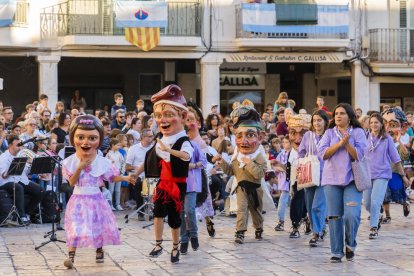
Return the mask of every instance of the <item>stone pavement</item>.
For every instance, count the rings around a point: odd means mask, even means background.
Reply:
[[[233,243],[235,219],[222,216],[215,218],[217,234],[215,238],[209,238],[204,224],[199,222],[200,248],[196,253],[190,249],[188,255],[181,257],[179,264],[171,265],[169,258],[172,245],[169,228],[165,226],[164,244],[165,252],[156,259],[149,258],[148,254],[153,247],[153,228],[141,229],[149,222],[138,222],[136,218],[130,219],[129,223],[125,224],[123,218],[126,212],[117,212],[118,221],[122,236],[122,246],[105,247],[105,263],[96,265],[94,249],[78,249],[75,261],[76,269],[68,271],[63,265],[63,261],[66,257],[66,249],[64,243],[51,243],[35,252],[34,247],[44,241],[43,234],[50,229],[50,224],[34,225],[23,228],[0,228],[0,275],[147,275],[292,275],[414,275],[414,223],[413,214],[407,218],[403,217],[401,205],[392,205],[391,212],[393,219],[391,225],[383,225],[378,240],[368,240],[368,227],[367,214],[364,210],[359,234],[355,260],[351,262],[344,261],[338,264],[330,264],[329,236],[318,248],[309,248],[308,243],[310,236],[301,235],[300,239],[288,239],[289,232],[274,232],[276,212],[265,214],[264,241],[258,242],[254,240],[254,231],[250,227],[247,233],[244,246]],[[65,239],[64,231],[58,231],[58,238]]]

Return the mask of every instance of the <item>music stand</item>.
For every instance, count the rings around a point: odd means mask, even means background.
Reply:
[[[144,199],[144,203],[135,210],[129,214],[125,215],[125,223],[129,223],[129,217],[136,214],[140,215],[141,214],[145,216],[149,216],[148,217],[150,221],[152,216],[153,216],[152,211],[154,209],[154,205],[152,201],[153,196],[150,191],[151,181],[148,180],[150,179],[146,179],[145,183],[147,186],[147,194]],[[147,226],[143,226],[143,228],[145,228],[152,225],[153,224],[151,224]],[[144,185],[143,180],[142,185]]]
[[[9,176],[18,175],[22,175],[23,172],[25,168],[26,163],[28,159],[27,157],[15,157],[9,167],[7,174]],[[5,219],[0,223],[0,226],[8,225],[9,223],[8,222],[9,220],[13,221],[13,217],[16,217],[17,221],[21,219],[16,207],[15,200],[16,202],[15,187],[16,183],[14,181],[13,184],[13,205],[9,213]]]
[[[43,157],[38,157],[33,159],[31,170],[30,174],[52,174],[54,169],[55,163],[55,162],[59,162],[52,156],[41,156]],[[47,233],[44,237],[45,238],[50,235],[49,241],[44,242],[39,246],[35,247],[35,251],[47,244],[51,242],[60,242],[64,243],[66,242],[58,239],[57,239],[55,231],[55,221],[54,223],[55,218],[53,216],[52,221],[52,231]],[[52,191],[54,191],[54,186],[53,175],[51,180],[52,186]]]
[[[72,155],[72,154],[76,153],[76,149],[74,147],[70,146],[66,146],[64,149],[64,159],[65,159]]]

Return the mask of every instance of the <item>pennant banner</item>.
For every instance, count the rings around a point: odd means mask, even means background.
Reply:
[[[15,14],[16,10],[16,1],[14,0],[0,0],[0,27],[10,26],[13,22],[13,18]]]
[[[143,50],[144,51],[148,51],[154,48],[159,44],[160,40],[160,29],[158,28],[125,28],[125,37],[127,41]]]
[[[128,1],[116,0],[114,12],[116,17],[115,20],[116,26],[120,28],[143,27],[155,27],[166,28],[168,24],[168,7],[166,2],[159,2],[137,1]]]

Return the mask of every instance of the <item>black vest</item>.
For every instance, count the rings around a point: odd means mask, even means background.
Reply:
[[[161,163],[160,165],[161,158],[158,157],[156,153],[156,144],[146,153],[145,160],[145,166],[144,164],[145,172],[145,176],[149,178],[159,178],[161,173]],[[177,157],[170,155],[170,159],[172,171],[172,177],[188,177],[188,168],[190,161],[184,161]],[[172,149],[180,151],[182,145],[185,141],[189,141],[189,138],[186,136],[182,136],[184,137],[179,138],[172,147]]]

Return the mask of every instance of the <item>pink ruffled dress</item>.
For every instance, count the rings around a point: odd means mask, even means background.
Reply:
[[[81,172],[78,183],[75,185],[73,194],[67,204],[65,215],[66,244],[70,247],[88,247],[99,248],[108,245],[120,245],[120,236],[116,219],[108,203],[99,188],[104,185],[103,180],[113,182],[113,177],[119,175],[119,170],[115,168],[109,160],[97,155],[95,160]],[[73,174],[80,161],[74,154],[63,161],[62,172],[64,178],[69,179]]]

